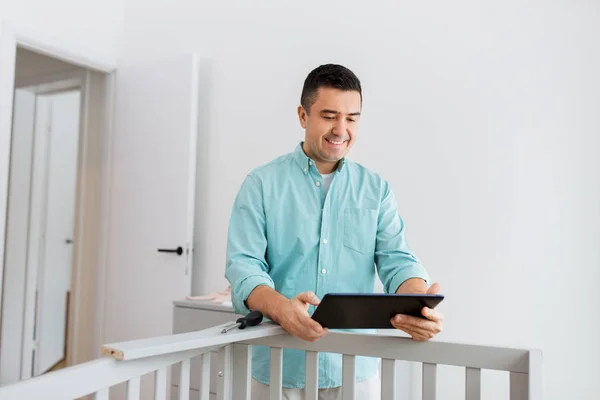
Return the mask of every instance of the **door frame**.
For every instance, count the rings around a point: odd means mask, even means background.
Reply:
[[[107,232],[106,223],[110,210],[108,202],[111,169],[108,161],[111,157],[113,107],[114,101],[114,72],[116,68],[113,62],[92,55],[73,52],[67,44],[43,34],[22,29],[13,25],[7,19],[0,19],[0,311],[2,307],[2,294],[3,284],[9,177],[16,53],[18,46],[86,69],[82,97],[86,105],[79,116],[83,126],[78,161],[75,240],[72,279],[74,292],[71,296],[69,329],[70,347],[67,352],[67,365],[76,364],[98,356],[103,330],[106,295],[105,291]],[[96,253],[89,255],[76,249],[86,237],[95,239]],[[88,154],[93,143],[102,147],[102,155],[94,159]],[[100,195],[98,211],[92,210],[95,204],[89,205],[90,192]],[[85,176],[92,174],[97,180],[95,188],[87,187]],[[103,109],[101,113],[91,107],[92,102]],[[91,86],[101,91],[101,95],[92,93]],[[87,316],[93,321],[82,321],[84,326],[78,323]],[[98,164],[100,160],[102,165],[99,171]],[[89,298],[90,293],[94,294],[93,298]],[[91,279],[92,273],[96,279]],[[96,232],[90,233],[91,228]]]

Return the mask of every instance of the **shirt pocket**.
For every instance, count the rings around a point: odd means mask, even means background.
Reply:
[[[377,220],[378,214],[376,209],[366,208],[346,208],[344,211],[344,234],[343,243],[345,247],[360,253],[374,253],[376,240],[377,228]]]

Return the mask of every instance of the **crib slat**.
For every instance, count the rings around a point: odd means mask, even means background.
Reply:
[[[396,400],[396,380],[395,382],[396,367],[397,363],[396,360],[390,359],[382,359],[382,365],[381,388],[381,396],[382,400]]]
[[[167,390],[167,368],[160,368],[155,373],[155,400],[166,400]]]
[[[349,355],[343,354],[343,363],[342,386],[342,396],[343,400],[354,400],[355,392],[355,355]]]
[[[283,349],[281,348],[271,347],[270,352],[270,400],[282,400],[282,371]]]
[[[539,350],[531,350],[529,353],[529,363],[528,384],[529,400],[540,400],[544,398],[543,371],[543,361],[542,352]]]
[[[510,400],[528,400],[528,374],[510,372]]]
[[[140,377],[134,377],[127,382],[127,399],[130,400],[139,400],[140,398]]]
[[[481,370],[478,368],[466,368],[466,385],[465,389],[466,396],[466,400],[481,400]]]
[[[95,393],[94,400],[109,400],[109,388],[103,388]]]
[[[199,400],[210,400],[210,373],[211,357],[211,353],[209,352],[201,355],[200,358],[200,371],[199,394]]]
[[[251,386],[251,348],[249,345],[237,344],[233,344],[233,382],[235,382],[232,388],[232,400],[250,400]]]
[[[181,365],[180,375],[179,390],[179,400],[189,400],[190,373],[190,359],[184,360],[180,363]]]
[[[422,400],[436,400],[437,388],[437,364],[423,363],[422,380]]]
[[[305,400],[318,400],[318,367],[319,353],[312,351],[306,351],[306,367],[305,396]]]
[[[219,375],[219,379],[217,391],[217,400],[230,400],[232,396],[232,375],[233,367],[232,369],[233,353],[233,345],[230,344],[224,347],[219,350],[219,359],[221,370]]]

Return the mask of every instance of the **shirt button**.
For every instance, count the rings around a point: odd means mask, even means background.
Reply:
[[[308,169],[307,168],[303,168],[305,169],[303,170],[306,175]]]
[[[321,185],[321,184],[318,180],[315,184],[317,187]]]
[[[322,274],[326,274],[327,272],[327,271],[325,268],[321,270]]]
[[[309,164],[311,167],[313,163],[311,163],[313,162],[309,160]]]
[[[327,239],[323,239],[322,242],[323,244],[327,244]]]

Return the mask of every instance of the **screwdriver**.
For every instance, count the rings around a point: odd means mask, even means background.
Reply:
[[[235,324],[225,328],[220,332],[224,334],[237,327],[240,329],[244,329],[248,326],[254,326],[259,324],[262,322],[263,316],[260,311],[252,311],[244,317],[240,317]]]

